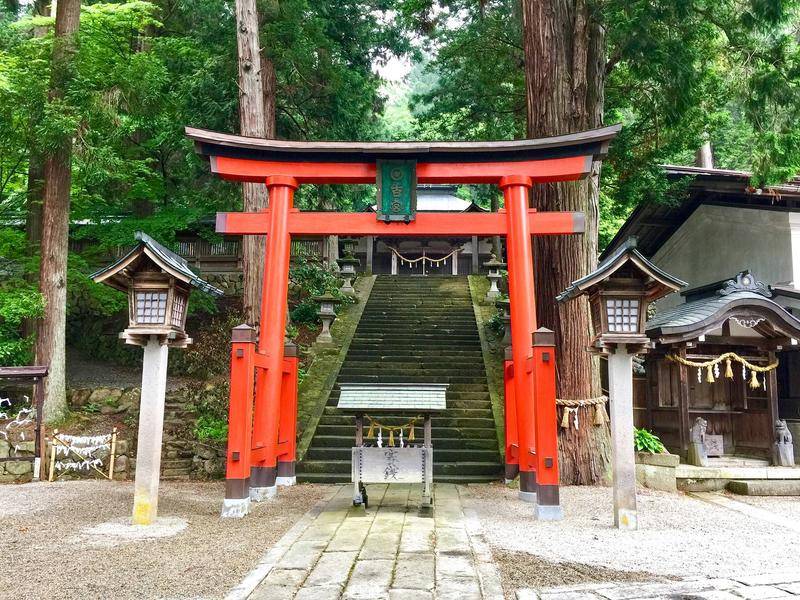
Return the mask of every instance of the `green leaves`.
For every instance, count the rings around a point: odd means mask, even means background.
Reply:
[[[637,452],[648,452],[654,454],[666,453],[667,451],[663,444],[656,435],[645,429],[634,428],[634,444]]]

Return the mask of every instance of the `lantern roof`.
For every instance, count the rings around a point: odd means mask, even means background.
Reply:
[[[741,327],[752,330],[766,338],[780,338],[784,337],[800,339],[800,321],[784,308],[771,299],[772,293],[766,285],[759,281],[748,271],[742,271],[734,278],[721,283],[717,288],[712,290],[705,286],[687,295],[687,302],[657,314],[646,323],[646,332],[649,337],[665,343],[695,339],[721,327],[730,318]]]
[[[648,278],[648,287],[646,292],[649,299],[654,300],[679,289],[687,285],[687,283],[662,270],[645,257],[638,249],[636,238],[631,237],[611,255],[599,264],[595,271],[573,282],[555,298],[560,302],[572,299],[589,292],[591,288],[597,286],[624,266],[630,263]]]
[[[130,272],[135,271],[140,261],[144,256],[161,269],[177,279],[202,291],[218,297],[222,296],[224,292],[202,279],[192,271],[186,260],[168,249],[143,232],[137,231],[134,238],[139,242],[132,250],[114,263],[91,274],[90,277],[97,283],[104,283],[122,291],[127,291],[131,286]]]

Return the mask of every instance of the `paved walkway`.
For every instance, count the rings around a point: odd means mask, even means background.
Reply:
[[[715,579],[699,578],[677,582],[646,584],[625,583],[588,584],[536,590],[526,589],[517,591],[517,600],[743,600],[762,600],[800,597],[800,568],[792,571],[731,579]]]
[[[456,485],[436,484],[434,490],[435,508],[427,514],[420,512],[420,486],[396,485],[367,486],[370,503],[368,511],[352,506],[352,486],[341,486],[323,508],[290,531],[247,580],[230,597],[257,600],[395,599],[399,600],[452,599],[503,599],[499,574],[475,521],[465,516]],[[254,580],[260,580],[253,590]]]

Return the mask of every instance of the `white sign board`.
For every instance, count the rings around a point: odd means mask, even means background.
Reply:
[[[353,447],[352,455],[353,480],[365,483],[424,483],[426,471],[426,453],[432,466],[432,449],[421,447],[411,448],[379,447]]]

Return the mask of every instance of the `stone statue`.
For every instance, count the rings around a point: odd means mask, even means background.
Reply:
[[[791,467],[795,465],[792,435],[785,420],[777,420],[775,424],[775,441],[773,449],[773,463],[777,466],[782,466]]]
[[[708,458],[705,443],[705,438],[707,426],[707,422],[704,418],[697,417],[690,431],[690,438],[687,461],[690,464],[703,467],[708,466]]]

